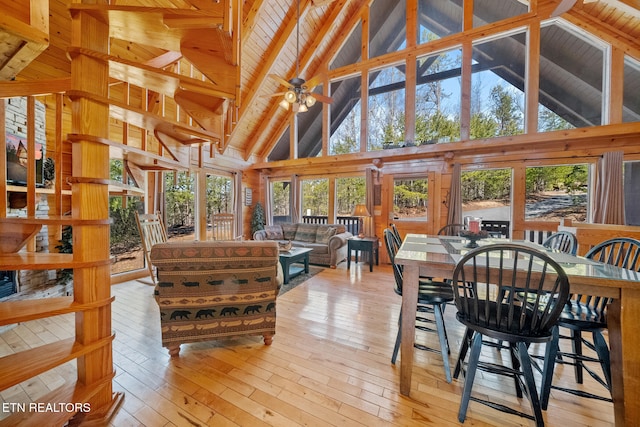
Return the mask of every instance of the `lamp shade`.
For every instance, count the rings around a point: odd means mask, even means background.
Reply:
[[[369,217],[370,215],[366,207],[366,205],[362,204],[356,204],[354,208],[352,215],[352,216],[357,217]]]

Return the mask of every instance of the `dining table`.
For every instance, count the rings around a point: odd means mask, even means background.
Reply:
[[[531,246],[547,251],[552,258],[562,266],[569,278],[571,292],[612,297],[613,301],[607,309],[608,333],[611,356],[612,387],[611,392],[613,401],[615,426],[636,425],[640,417],[640,346],[638,342],[640,330],[640,273],[597,262],[583,257],[546,249],[542,246],[528,241],[500,238],[485,238],[477,241],[478,247],[498,243],[513,243]],[[403,266],[403,290],[402,297],[400,391],[402,395],[410,396],[413,364],[415,319],[417,304],[419,276],[424,276],[451,279],[457,262],[470,250],[469,240],[458,236],[436,236],[421,234],[407,234],[395,257],[395,263]]]

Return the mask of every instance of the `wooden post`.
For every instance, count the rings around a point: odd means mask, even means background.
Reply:
[[[73,56],[71,64],[72,94],[72,131],[77,134],[98,137],[91,140],[79,140],[74,142],[72,148],[72,217],[77,220],[94,219],[108,219],[109,146],[98,142],[98,138],[108,138],[109,106],[93,99],[91,95],[108,98],[109,65],[105,60],[94,58],[78,53]],[[111,316],[111,305],[107,305],[76,313],[76,342],[85,346],[101,341],[107,342],[95,350],[78,358],[77,363],[78,383],[90,388],[95,387],[99,390],[89,400],[92,410],[92,417],[106,412],[115,403],[111,380],[104,380],[113,376],[112,343],[107,338],[112,335]],[[75,262],[84,261],[93,262],[91,267],[74,269],[74,300],[81,305],[110,298],[110,246],[109,225],[87,225],[81,222],[73,227],[73,256]],[[86,12],[73,12],[71,46],[89,49],[107,54],[109,46],[109,25]],[[81,2],[107,4],[107,0]]]

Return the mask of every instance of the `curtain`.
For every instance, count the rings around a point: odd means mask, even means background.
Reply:
[[[461,183],[461,167],[459,163],[455,163],[453,166],[450,191],[449,194],[448,207],[447,224],[462,224],[462,206]]]
[[[233,238],[242,237],[243,235],[242,206],[243,208],[242,185],[242,173],[237,171],[234,175],[234,213],[235,219],[234,223]]]
[[[300,222],[301,220],[300,214],[301,206],[300,200],[301,196],[300,187],[300,181],[298,175],[292,175],[291,182],[291,200],[290,204],[291,214],[291,222],[295,224]]]
[[[265,204],[264,208],[265,218],[266,225],[273,225],[273,220],[272,197],[272,192],[271,183],[268,177],[264,177],[265,199]]]
[[[364,232],[366,236],[375,236],[374,204],[374,192],[375,178],[374,174],[378,172],[372,168],[367,168],[366,173],[366,178],[365,182],[366,186],[365,203],[368,213],[369,211],[370,217],[368,218],[364,218],[363,222],[364,226]]]
[[[595,185],[594,194],[592,205],[593,213],[593,223],[625,225],[624,204],[623,175],[623,151],[604,153],[598,161],[596,167]]]

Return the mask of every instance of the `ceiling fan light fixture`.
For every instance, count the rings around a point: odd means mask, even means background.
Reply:
[[[308,110],[307,105],[303,103],[301,103],[298,108],[298,112],[307,112]]]
[[[284,99],[289,103],[293,104],[297,99],[297,94],[292,90],[288,90],[284,95]]]
[[[279,106],[287,110],[289,109],[290,103],[286,100],[284,99],[279,102]]]
[[[314,97],[310,94],[308,94],[305,99],[305,102],[306,106],[310,108],[311,107],[316,104],[316,98]]]

